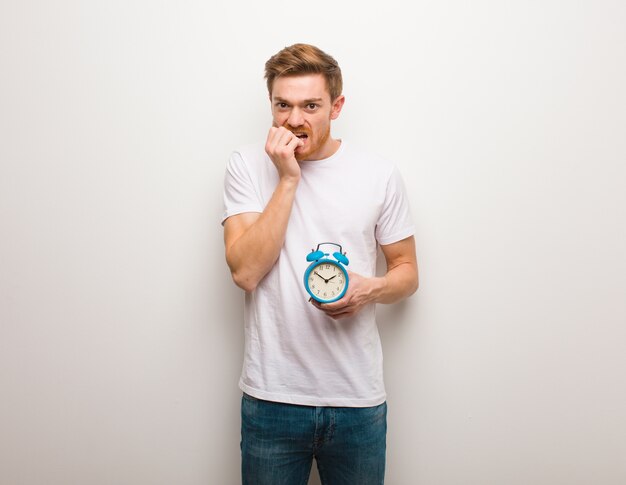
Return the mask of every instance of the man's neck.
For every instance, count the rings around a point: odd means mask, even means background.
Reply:
[[[329,138],[322,148],[316,153],[312,155],[312,158],[307,158],[306,161],[310,161],[323,160],[330,157],[336,153],[340,147],[342,142],[338,139]]]

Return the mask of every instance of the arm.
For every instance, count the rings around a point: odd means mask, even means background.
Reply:
[[[279,172],[279,182],[263,213],[245,213],[230,217],[224,222],[224,236],[226,259],[234,281],[238,286],[247,291],[253,291],[261,280],[270,270],[277,260],[284,242],[288,222],[300,177],[300,169],[294,155],[295,148],[302,142],[285,128],[271,127],[265,149]]]
[[[291,183],[280,181],[268,204],[262,213],[245,213],[230,217],[224,222],[224,238],[227,263],[234,281],[239,287],[247,291],[253,291],[261,280],[269,271],[277,260],[285,238],[286,229],[297,187],[297,182]]]
[[[418,289],[418,273],[415,249],[415,240],[412,236],[395,243],[381,246],[387,265],[387,271],[384,276],[367,278],[355,273],[349,273],[350,282],[346,295],[339,301],[327,304],[320,304],[314,300],[310,302],[331,317],[336,319],[351,316],[357,313],[366,305],[372,303],[395,303],[413,294]]]
[[[395,243],[381,246],[387,265],[387,273],[381,278],[375,278],[383,281],[378,285],[378,290],[375,294],[374,299],[376,303],[394,303],[411,295],[416,292],[419,286],[419,282],[415,244],[415,238],[412,236]]]

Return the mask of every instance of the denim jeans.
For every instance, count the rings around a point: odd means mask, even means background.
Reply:
[[[307,485],[313,461],[315,456],[322,485],[380,485],[384,483],[386,440],[386,402],[378,406],[362,408],[301,406],[260,400],[246,394],[242,396],[241,423],[242,481],[243,485]]]

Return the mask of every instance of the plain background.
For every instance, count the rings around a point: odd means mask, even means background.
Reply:
[[[132,1],[83,2],[2,2],[0,9],[0,484],[5,485],[230,485],[239,483],[239,375],[242,357],[242,293],[231,282],[224,260],[220,221],[223,172],[230,152],[242,144],[264,140],[271,120],[263,77],[263,62],[285,45],[312,42],[336,57],[343,69],[347,102],[333,134],[367,146],[397,163],[408,186],[415,223],[422,289],[403,305],[379,308],[389,402],[388,485],[616,485],[626,483],[626,168],[626,3],[603,1],[282,2]]]

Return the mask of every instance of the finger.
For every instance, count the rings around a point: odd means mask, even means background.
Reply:
[[[269,139],[273,138],[275,134],[278,130],[278,127],[273,126],[271,127],[270,128],[268,134],[268,139]]]
[[[338,320],[346,318],[351,316],[354,314],[351,312],[344,312],[339,314],[333,315],[327,315],[331,318],[335,320]]]
[[[273,125],[270,129],[270,133],[272,134],[272,140],[275,142],[280,142],[283,138],[288,137],[292,137],[293,133],[283,126],[279,126],[275,127]],[[287,143],[286,140],[285,143]]]
[[[290,142],[286,145],[292,150],[295,150],[298,146],[302,146],[303,144],[302,140],[301,140],[294,135],[293,139],[289,141]]]
[[[312,298],[310,298],[309,301],[313,306],[321,310],[322,310],[322,307],[320,303],[316,300]]]
[[[342,307],[337,307],[331,308],[329,303],[323,303],[323,304],[311,298],[310,301],[313,306],[327,314],[341,313],[344,309],[342,305]]]
[[[340,314],[348,312],[351,313],[354,311],[354,307],[350,306],[343,306],[341,307],[332,309],[322,308],[322,309],[327,315],[332,316],[340,315]]]
[[[282,149],[285,144],[283,137],[285,136],[284,131],[280,128],[276,128],[273,132],[270,139],[268,139],[267,146],[267,151],[272,154],[276,154]]]
[[[278,140],[278,147],[289,145],[293,138],[298,139],[292,132],[283,127],[279,127],[280,136]]]
[[[278,128],[272,126],[269,130],[266,142],[266,147],[265,147],[267,152],[273,152],[275,148],[276,144]]]
[[[298,139],[293,134],[289,132],[288,134],[281,138],[277,145],[275,153],[282,158],[294,158],[296,149],[298,145]]]
[[[336,302],[332,303],[325,303],[323,309],[326,311],[336,311],[346,306],[342,303],[340,304],[339,304]]]
[[[344,295],[342,298],[333,302],[324,304],[324,308],[330,310],[336,310],[349,307],[351,305],[351,301],[348,295]]]
[[[325,315],[334,320],[337,320],[349,317],[355,313],[354,309],[348,309],[344,308],[337,311],[327,311],[325,308],[326,304],[323,305],[318,302],[312,303],[316,300],[310,301],[314,306],[325,314]]]

